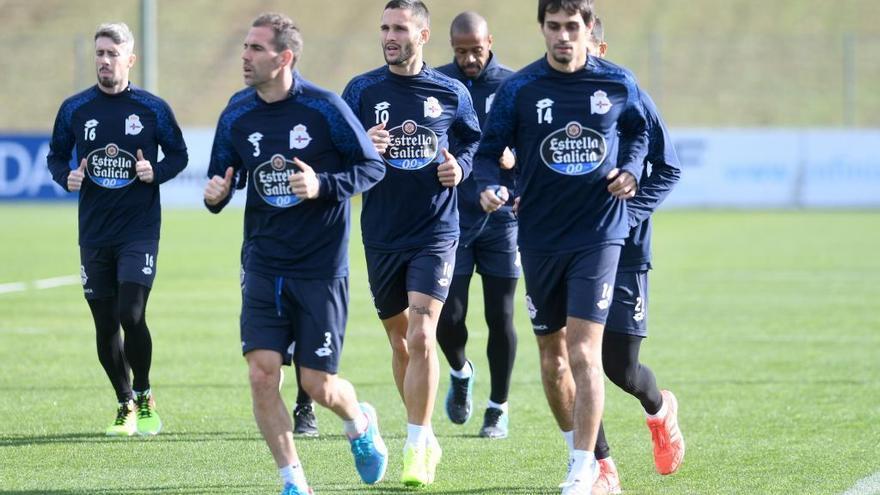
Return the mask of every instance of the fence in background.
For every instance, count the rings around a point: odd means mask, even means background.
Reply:
[[[674,143],[683,167],[682,180],[665,204],[671,207],[800,208],[829,207],[880,208],[880,159],[876,151],[880,138],[880,129],[869,130],[752,128],[732,129],[672,129]],[[75,195],[66,193],[52,181],[46,165],[49,135],[0,135],[0,201],[74,201]],[[200,207],[213,136],[213,128],[184,128],[191,162],[181,175],[162,186],[163,205],[178,207]],[[243,204],[244,194],[237,194],[235,204]]]

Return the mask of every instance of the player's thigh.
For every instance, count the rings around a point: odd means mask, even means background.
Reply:
[[[552,334],[564,327],[566,315],[566,269],[570,255],[539,255],[523,253],[521,260],[526,287],[526,305],[535,335],[539,336]]]
[[[517,245],[517,228],[515,224],[493,226],[481,235],[474,244],[474,254],[476,270],[479,274],[502,278],[519,278],[521,269],[520,257]]]
[[[117,295],[117,256],[114,248],[98,248],[80,247],[81,271],[81,281],[85,298],[91,300],[113,297]]]
[[[474,252],[475,248],[473,244],[466,246],[459,244],[455,253],[455,267],[453,273],[454,277],[469,277],[473,274],[475,262]]]
[[[567,296],[567,316],[602,324],[606,322],[613,295],[613,291],[617,266],[620,250],[620,245],[604,245],[575,253],[566,274]]]
[[[617,272],[613,297],[606,324],[606,332],[610,332],[645,337],[647,336],[648,299],[648,270],[629,272]]]
[[[417,250],[410,259],[407,266],[406,285],[407,293],[415,292],[429,296],[443,303],[447,298],[455,264],[455,258],[457,242],[453,240],[439,243]]]
[[[295,344],[292,358],[299,366],[331,374],[337,373],[342,350],[348,311],[348,282],[346,277],[332,279],[314,280],[295,279],[290,281],[289,288],[294,301],[291,318],[293,322]]]
[[[283,290],[284,280],[280,277],[274,277],[249,271],[244,273],[242,288],[242,305],[240,319],[240,335],[243,355],[255,350],[269,350],[279,353],[284,364],[290,365],[294,344],[293,326],[290,317],[291,309],[285,301]]]
[[[368,247],[365,251],[369,285],[374,306],[380,319],[384,320],[394,317],[404,311],[408,306],[406,285],[407,267],[408,261],[411,255],[411,251],[400,251],[390,252],[370,250]]]
[[[129,282],[151,288],[156,275],[159,240],[149,240],[147,241],[137,241],[125,244],[119,247],[117,273],[118,282]]]

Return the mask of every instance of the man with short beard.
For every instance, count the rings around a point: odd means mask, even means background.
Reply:
[[[484,211],[495,211],[507,202],[508,192],[501,179],[497,158],[506,146],[517,150],[517,175],[519,238],[529,314],[541,354],[542,382],[552,413],[572,444],[566,479],[561,486],[563,495],[590,494],[600,471],[593,451],[605,400],[601,350],[604,326],[612,298],[617,265],[622,245],[630,230],[625,200],[635,194],[648,146],[647,125],[638,87],[629,70],[587,55],[593,21],[591,0],[538,0],[538,18],[547,54],[507,79],[497,91],[475,162],[475,174]]]
[[[459,200],[458,204],[461,235],[449,296],[441,314],[437,334],[438,342],[450,365],[450,386],[446,398],[446,412],[452,423],[465,424],[472,414],[472,398],[475,370],[465,351],[468,335],[466,323],[470,280],[475,267],[482,280],[485,317],[489,333],[486,352],[488,358],[491,386],[489,398],[479,435],[485,438],[506,438],[508,434],[509,415],[507,402],[512,371],[516,353],[517,338],[513,320],[513,302],[520,271],[516,237],[517,229],[516,218],[509,204],[487,216],[480,206],[475,181],[471,176],[458,185]],[[493,39],[485,19],[475,12],[461,12],[453,19],[450,29],[450,41],[454,55],[453,62],[437,70],[462,82],[470,92],[481,127],[485,124],[497,88],[513,71],[502,65],[492,50]],[[513,167],[515,159],[510,149],[504,149],[498,164],[505,169]]]
[[[377,152],[383,155],[386,165],[386,178],[364,195],[361,223],[370,287],[376,308],[393,350],[392,368],[396,386],[407,410],[407,438],[404,448],[402,482],[408,486],[424,486],[433,482],[442,451],[431,428],[431,417],[439,380],[439,367],[435,338],[438,319],[451,281],[459,232],[456,186],[470,173],[472,156],[480,136],[479,126],[469,94],[462,84],[428,67],[423,60],[423,47],[430,37],[429,12],[421,0],[392,0],[386,4],[382,17],[381,40],[386,66],[353,78],[342,95],[371,137]]]
[[[160,98],[130,83],[129,74],[136,60],[133,34],[124,23],[108,23],[100,25],[95,34],[95,60],[98,84],[65,100],[56,117],[47,163],[54,180],[67,191],[79,193],[79,239],[83,290],[94,320],[98,357],[115,391],[118,404],[114,421],[105,431],[109,436],[157,435],[163,425],[156,410],[149,377],[152,354],[152,339],[145,320],[146,305],[156,273],[161,214],[159,185],[173,178],[185,168],[188,158],[185,142],[170,107]],[[69,166],[75,146],[78,167],[72,171]],[[165,158],[157,158],[160,146]],[[125,333],[124,344],[120,330],[120,324]]]
[[[337,375],[347,318],[348,301],[350,197],[373,186],[384,176],[384,167],[366,134],[343,101],[337,95],[313,85],[292,69],[301,57],[303,43],[299,30],[288,16],[270,13],[255,18],[246,37],[242,54],[244,83],[249,87],[233,96],[220,118],[215,135],[204,196],[207,209],[218,214],[228,203],[235,188],[247,188],[242,265],[241,346],[248,368],[255,420],[273,456],[284,484],[282,495],[304,495],[312,493],[294,444],[291,421],[280,393],[281,367],[295,362],[299,366],[301,386],[318,403],[334,412],[342,421],[359,476],[367,484],[379,483],[387,468],[387,449],[380,435],[375,409],[367,403],[359,403],[352,384]]]

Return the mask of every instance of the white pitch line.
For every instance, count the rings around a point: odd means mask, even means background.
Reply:
[[[11,283],[0,284],[0,294],[5,293],[19,292],[27,289],[27,284],[20,282],[15,282]]]
[[[81,281],[80,276],[70,275],[37,280],[30,282],[15,282],[0,284],[0,294],[8,293],[21,292],[25,291],[31,288],[39,290],[53,288],[62,286],[79,284]]]
[[[855,485],[841,495],[876,495],[880,494],[880,471],[873,474],[858,481]]]
[[[69,275],[67,276],[63,276],[39,280],[34,281],[33,284],[36,289],[45,289],[81,283],[81,276]]]

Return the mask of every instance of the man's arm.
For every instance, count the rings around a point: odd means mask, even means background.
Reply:
[[[67,108],[68,103],[66,101],[59,110],[56,118],[50,143],[50,148],[47,158],[47,164],[54,181],[66,191],[70,192],[68,185],[68,177],[71,172],[69,164],[72,157],[72,152],[75,145],[75,137],[70,127],[71,111]]]
[[[619,144],[617,162],[617,168],[622,172],[629,172],[637,181],[641,178],[644,160],[647,155],[648,145],[647,120],[640,96],[640,90],[633,80],[628,77],[627,86],[629,94],[626,106],[618,118]]]
[[[180,129],[171,108],[165,102],[161,102],[157,110],[157,134],[158,142],[165,157],[154,166],[155,183],[161,184],[175,177],[187,166],[188,160],[187,148]]]
[[[372,187],[384,177],[385,167],[372,142],[351,110],[341,99],[331,101],[333,108],[325,116],[330,127],[333,144],[344,158],[347,171],[335,173],[321,173],[317,175],[320,184],[318,198],[325,197],[339,201],[347,199]]]
[[[241,189],[245,187],[247,178],[245,170],[240,170],[242,166],[241,158],[232,145],[231,138],[231,124],[223,113],[220,118],[215,133],[207,175],[209,180],[206,186],[204,196],[205,206],[213,213],[219,213],[229,202],[234,194],[234,189]]]
[[[466,179],[473,171],[473,159],[479,144],[481,136],[481,132],[478,119],[474,109],[472,99],[468,91],[462,86],[458,92],[458,106],[455,119],[451,127],[451,136],[449,136],[451,154],[455,157],[458,164],[462,170],[462,180]]]
[[[627,201],[627,208],[630,219],[630,226],[634,227],[648,218],[666,198],[680,178],[680,164],[667,128],[654,103],[648,95],[643,92],[642,96],[649,127],[649,146],[647,161],[651,164],[652,170],[650,176],[643,178],[638,191],[635,197]]]

